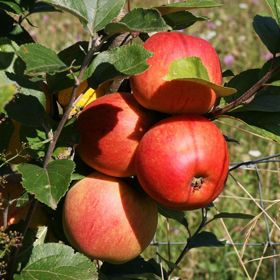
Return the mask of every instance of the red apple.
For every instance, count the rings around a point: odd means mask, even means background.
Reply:
[[[216,125],[212,122],[204,117],[197,115],[181,115],[167,118],[157,124],[146,133],[142,139],[137,150],[136,157],[136,168],[139,181],[144,190],[154,199],[163,205],[178,210],[190,210],[205,207],[211,203],[223,190],[227,176],[229,164],[229,158],[227,144],[222,134]]]
[[[131,83],[132,91],[137,101],[143,106],[147,108],[167,113],[196,113],[200,114],[208,112],[213,106],[216,100],[216,95],[214,91],[208,87],[194,82],[186,81],[166,81],[162,78],[167,75],[170,65],[174,60],[191,57],[199,57],[208,72],[210,82],[220,85],[222,81],[222,73],[219,58],[215,50],[209,42],[203,39],[187,35],[177,32],[159,32],[149,38],[144,44],[144,48],[153,53],[153,56],[146,60],[150,68],[142,73],[131,77]]]
[[[79,155],[84,162],[91,167],[107,175],[121,177],[127,177],[135,174],[134,159],[135,152],[140,140],[146,131],[155,123],[156,119],[154,112],[147,110],[138,104],[133,95],[126,93],[112,93],[99,98],[87,106],[82,112],[78,118],[78,129],[80,133],[80,142],[78,148]]]
[[[110,177],[106,175],[95,172],[76,183],[69,191],[66,196],[63,211],[63,224],[65,233],[72,246],[81,252],[93,259],[97,259],[113,263],[122,263],[131,260],[140,254],[150,243],[155,233],[157,225],[157,204],[152,200],[140,189],[139,190],[119,178]]]

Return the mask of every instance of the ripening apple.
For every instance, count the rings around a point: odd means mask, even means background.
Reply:
[[[192,81],[179,81],[177,80],[167,81],[163,79],[168,73],[170,64],[175,60],[192,57],[198,57],[208,72],[209,79],[213,84],[221,85],[222,79],[222,74],[219,57],[211,44],[204,39],[188,35],[178,32],[160,32],[155,34],[145,41],[144,48],[153,53],[152,57],[148,58],[147,62],[150,67],[142,73],[132,76],[130,80],[133,94],[138,102],[143,106],[149,109],[156,110],[161,112],[174,114],[181,113],[193,113],[202,114],[211,110],[216,100],[216,94],[211,88]]]
[[[71,98],[71,94],[72,94],[73,87],[69,87],[65,89],[59,91],[57,96],[58,102],[62,107],[66,107],[68,105]],[[77,88],[76,91],[76,98],[81,94],[86,91],[86,90],[88,87],[88,83],[86,80],[82,82],[81,83]]]
[[[91,258],[114,263],[123,263],[137,257],[151,242],[156,230],[158,213],[156,203],[140,189],[139,189],[120,178],[111,177],[94,171],[93,173],[77,182],[68,192],[66,196],[63,208],[63,226],[66,237],[72,246],[79,251]]]
[[[213,122],[202,116],[198,115],[190,115],[188,114],[169,117],[159,122],[145,134],[140,143],[136,153],[136,169],[138,179],[143,189],[155,200],[167,207],[178,210],[190,210],[208,206],[223,190],[227,177],[229,165],[229,157],[227,144],[221,131]]]
[[[80,134],[80,142],[77,149],[81,158],[86,164],[100,172],[111,176],[122,177],[127,177],[135,175],[134,158],[135,151],[141,138],[144,134],[157,120],[157,115],[153,112],[146,109],[139,105],[131,93],[118,93],[116,92],[100,97],[85,107],[79,116],[77,122],[77,127]]]
[[[70,113],[70,117],[71,116],[75,114],[91,102],[107,93],[111,84],[111,81],[107,81],[101,84],[97,87],[97,89],[90,88],[87,81],[83,81],[78,87],[76,91],[76,100],[74,105],[75,105],[72,109]],[[73,88],[74,87],[69,87],[58,92],[57,99],[58,99],[58,103],[64,108],[66,108],[70,101]]]

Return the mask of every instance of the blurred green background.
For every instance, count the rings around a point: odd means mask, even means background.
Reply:
[[[280,246],[268,246],[267,241],[280,242],[279,218],[280,184],[280,174],[279,163],[273,162],[236,170],[231,173],[223,193],[215,202],[215,207],[210,210],[209,216],[214,216],[217,212],[244,213],[254,215],[255,219],[218,219],[206,226],[205,230],[215,233],[217,237],[230,243],[235,242],[235,246],[229,245],[217,248],[203,248],[192,249],[185,257],[178,270],[173,273],[173,279],[208,279],[233,280],[247,279],[249,274],[251,279],[272,279],[277,275],[280,280]],[[214,46],[219,54],[223,70],[230,69],[236,74],[247,69],[260,67],[271,57],[254,32],[252,25],[253,17],[257,14],[269,14],[269,9],[264,0],[245,0],[241,1],[221,0],[223,6],[219,8],[192,10],[195,15],[207,16],[210,20],[203,22],[199,22],[185,30],[186,33],[202,37],[210,41]],[[77,19],[65,13],[48,13],[29,17],[34,26],[26,26],[37,41],[58,51],[74,43],[78,40],[88,39],[88,35]],[[280,145],[257,136],[238,120],[220,119],[215,122],[227,136],[238,142],[229,142],[231,163],[254,159],[280,153]],[[161,217],[156,240],[166,244],[158,246],[150,246],[145,253],[145,257],[156,257],[166,268],[166,264],[158,255],[169,261],[175,261],[184,246],[176,243],[185,242],[188,236],[186,230],[176,222]],[[186,213],[190,229],[194,232],[200,221],[200,210]],[[131,7],[150,7],[169,3],[172,1],[135,1],[131,0]],[[266,209],[264,215],[261,208]]]

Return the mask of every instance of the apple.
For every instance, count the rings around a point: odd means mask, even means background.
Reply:
[[[111,83],[111,81],[107,81],[101,84],[97,87],[97,89],[90,88],[87,81],[83,81],[77,88],[76,93],[76,98],[79,99],[72,110],[73,112],[77,111],[78,107],[84,107],[91,102],[100,97],[104,95],[109,90]],[[69,87],[58,92],[57,97],[58,103],[64,108],[66,108],[70,101],[72,93],[73,87]]]
[[[77,182],[67,193],[63,207],[63,226],[65,234],[71,245],[77,250],[91,258],[114,263],[123,263],[137,257],[150,243],[155,233],[157,225],[157,206],[155,202],[140,189],[128,183],[121,178],[112,177],[96,172],[94,172]]]
[[[144,108],[138,104],[134,97],[129,93],[119,93],[115,92],[101,97],[86,106],[79,116],[77,122],[77,127],[80,134],[80,141],[77,150],[81,158],[86,164],[100,172],[111,176],[122,177],[127,177],[135,175],[134,158],[135,151],[141,138],[144,134],[157,120],[157,114]]]
[[[161,121],[148,131],[141,140],[136,153],[136,169],[139,182],[145,191],[155,200],[167,207],[178,210],[191,210],[208,206],[223,190],[227,177],[229,165],[229,157],[227,144],[221,131],[213,122],[202,116],[186,114],[169,117]]]
[[[153,53],[152,57],[148,58],[147,62],[150,67],[142,73],[135,75],[130,78],[132,91],[137,101],[144,107],[166,113],[174,114],[181,113],[193,113],[202,114],[211,110],[216,100],[216,93],[210,88],[201,84],[189,81],[180,81],[176,80],[170,81],[165,81],[164,78],[168,73],[170,65],[174,60],[191,57],[199,57],[208,72],[210,82],[220,85],[222,81],[222,73],[219,58],[215,50],[209,42],[203,39],[178,32],[159,32],[150,37],[144,44],[144,48]]]
[[[59,91],[57,95],[57,98],[58,102],[62,107],[66,107],[68,105],[71,98],[73,87],[70,87]],[[88,87],[88,83],[85,79],[85,81],[81,82],[79,86],[77,87],[76,94],[76,98],[84,92],[85,92]]]

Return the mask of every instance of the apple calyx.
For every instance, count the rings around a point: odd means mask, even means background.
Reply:
[[[192,179],[191,186],[193,190],[194,191],[195,191],[199,190],[202,186],[205,180],[204,177],[200,176],[196,176],[198,177],[193,177]]]

